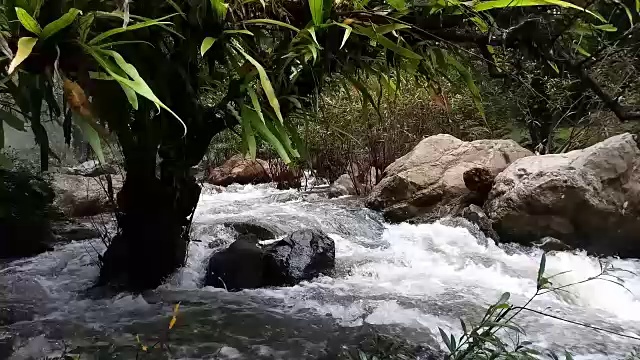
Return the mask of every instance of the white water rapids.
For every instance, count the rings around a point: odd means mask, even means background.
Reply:
[[[177,325],[169,335],[174,358],[311,359],[326,358],[330,348],[358,345],[358,336],[370,329],[415,343],[439,347],[438,327],[460,334],[460,317],[471,323],[481,317],[488,305],[497,301],[503,292],[508,291],[514,304],[524,304],[535,291],[541,251],[510,246],[483,245],[465,229],[437,224],[385,224],[379,215],[354,202],[342,199],[328,200],[317,194],[278,190],[266,185],[256,186],[232,186],[222,193],[204,192],[194,218],[193,238],[201,241],[190,243],[188,263],[164,285],[141,296],[124,294],[108,297],[87,296],[86,291],[97,277],[96,252],[105,249],[98,240],[64,244],[49,253],[0,265],[0,358],[25,359],[77,348],[83,352],[131,358],[136,351],[135,333],[144,342],[153,343],[165,333],[174,303],[181,302]],[[230,293],[217,289],[201,287],[207,258],[216,246],[223,246],[233,241],[233,232],[220,224],[229,221],[248,221],[271,226],[284,233],[306,227],[319,227],[329,234],[336,242],[336,273],[331,277],[323,277],[293,287],[252,290]],[[626,289],[610,282],[595,280],[539,297],[529,305],[533,309],[631,336],[640,337],[640,277],[629,272],[640,273],[640,260],[608,259],[614,266],[628,271],[619,272]],[[544,348],[571,352],[576,359],[621,359],[640,343],[633,339],[597,331],[524,311],[516,320],[527,332],[527,339]],[[580,281],[601,272],[598,260],[579,252],[547,255],[547,275],[570,271],[553,279],[556,286]]]

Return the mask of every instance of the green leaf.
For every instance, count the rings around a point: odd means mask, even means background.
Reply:
[[[122,84],[127,86],[140,95],[155,103],[158,108],[163,108],[173,115],[180,123],[184,129],[184,136],[188,132],[185,124],[178,115],[160,101],[146,83],[140,76],[134,66],[126,62],[121,55],[114,51],[110,50],[101,50],[85,46],[85,49],[98,63],[102,67],[117,81]],[[104,55],[112,57],[115,61],[117,66],[108,60]],[[120,70],[124,71],[131,79],[124,76]]]
[[[16,67],[20,65],[31,53],[37,41],[37,38],[27,37],[23,37],[18,40],[18,47],[15,56],[11,62],[8,70],[8,74],[12,74]]]
[[[187,19],[186,15],[184,13],[180,7],[172,0],[166,0],[167,3],[176,10],[177,13],[181,15],[184,19]]]
[[[200,50],[201,56],[205,56],[203,55],[210,49],[217,39],[212,37],[206,37],[203,41],[201,45]]]
[[[442,328],[438,328],[439,331],[442,339],[445,344],[451,353],[452,352],[455,350],[452,346],[452,344],[449,337]]]
[[[239,29],[237,30],[226,30],[222,32],[225,34],[244,34],[252,36],[256,36],[250,31],[245,29]]]
[[[227,10],[229,5],[225,3],[221,0],[210,0],[211,5],[215,15],[218,22],[222,22],[226,17]]]
[[[94,12],[92,12],[88,14],[80,17],[78,28],[78,30],[80,37],[79,39],[81,43],[85,42],[92,24],[95,19],[96,16]]]
[[[478,12],[509,7],[545,6],[557,6],[576,9],[590,14],[603,22],[607,22],[601,15],[566,1],[558,0],[492,0],[490,1],[481,1],[474,4],[473,9]]]
[[[296,158],[300,156],[298,152],[293,148],[291,140],[283,124],[278,121],[270,121],[266,123],[266,124],[273,134],[278,138],[280,142],[284,147],[288,154]]]
[[[630,24],[630,26],[634,26],[633,17],[633,15],[629,8],[623,3],[619,0],[614,0],[614,2],[618,5],[622,7],[626,14]]]
[[[93,45],[98,43],[101,41],[114,35],[129,31],[131,31],[151,26],[169,25],[173,23],[169,22],[163,22],[164,19],[174,16],[174,13],[165,17],[159,19],[146,21],[127,26],[126,28],[119,27],[104,32],[98,35],[88,42],[89,45]]]
[[[25,129],[25,125],[24,121],[20,119],[12,113],[8,111],[1,109],[0,110],[0,120],[5,122],[8,125],[14,129],[22,132],[26,131]]]
[[[93,150],[101,164],[105,164],[106,163],[104,155],[102,149],[100,137],[97,131],[91,126],[90,122],[85,119],[81,116],[79,114],[73,113],[72,117],[77,126],[80,128],[84,138],[85,138]]]
[[[236,49],[257,69],[261,84],[264,91],[271,106],[276,114],[278,120],[282,123],[284,123],[284,120],[280,110],[280,106],[270,81],[265,70],[259,62],[249,55],[238,45],[236,45]]]
[[[400,11],[406,9],[406,4],[404,0],[387,0],[387,3],[391,6],[396,10]]]
[[[317,26],[323,23],[324,22],[323,15],[323,0],[308,0],[309,4],[309,6],[313,21],[313,23]]]
[[[345,30],[340,47],[341,50],[344,46],[350,35],[352,31],[352,29],[350,26],[346,25],[344,25]]]
[[[262,123],[265,123],[265,121],[257,95],[252,87],[250,87],[248,91],[250,98],[252,102],[252,105],[257,113]]]
[[[42,31],[40,35],[40,39],[44,40],[60,31],[73,23],[77,16],[82,13],[80,10],[73,8],[56,20],[46,25]]]
[[[247,113],[252,125],[253,129],[257,130],[260,135],[274,148],[283,161],[288,165],[291,161],[287,152],[278,139],[267,127],[260,119],[258,115],[255,111],[252,111]]]
[[[392,23],[394,24],[390,24],[379,26],[375,26],[375,32],[380,35],[383,35],[393,31],[400,30],[408,28],[410,28],[410,26],[404,24],[396,23]]]
[[[574,360],[573,356],[567,351],[565,351],[565,360]]]
[[[138,110],[139,105],[136,93],[131,87],[120,82],[119,83],[119,84],[124,92],[129,102],[134,110]]]
[[[467,332],[467,327],[463,319],[462,318],[460,319],[461,327],[462,329],[464,334],[466,335],[468,331]]]
[[[301,30],[291,25],[280,21],[268,19],[253,19],[251,20],[247,20],[242,23],[246,24],[250,24],[267,25],[274,25],[284,27],[292,30],[296,32],[300,32]]]
[[[256,159],[256,142],[251,123],[252,122],[250,117],[256,116],[256,112],[252,109],[243,104],[241,111],[241,115],[243,134],[243,138],[248,150],[251,159]]]
[[[545,253],[543,253],[541,259],[538,271],[537,278],[537,283],[539,288],[541,288],[541,284],[543,283],[544,275],[546,264],[546,257]]]
[[[547,60],[547,62],[557,74],[560,74],[560,71],[558,67],[554,62]]]
[[[377,42],[386,48],[402,56],[410,59],[414,59],[419,60],[424,58],[416,53],[408,49],[398,45],[390,40],[384,36],[376,33],[373,28],[367,28],[359,26],[355,27],[356,32],[360,33],[367,36],[373,40]]]
[[[639,15],[640,13],[640,0],[636,0],[636,11]]]
[[[607,32],[616,32],[618,29],[614,26],[610,24],[602,24],[604,25],[592,26],[596,29]]]
[[[40,26],[36,20],[25,10],[17,6],[15,9],[18,19],[24,28],[29,31],[37,35],[41,34],[42,30]]]

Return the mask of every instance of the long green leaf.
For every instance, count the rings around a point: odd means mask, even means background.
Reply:
[[[280,21],[268,19],[253,19],[251,20],[247,20],[242,23],[246,24],[250,24],[267,25],[274,25],[284,27],[292,30],[296,32],[302,31],[298,28],[289,24]]]
[[[83,135],[93,150],[101,164],[105,164],[105,158],[102,149],[100,137],[98,133],[91,125],[88,121],[78,114],[74,113],[72,118],[79,128],[80,128]]]
[[[301,155],[293,148],[292,142],[283,124],[277,121],[268,121],[266,124],[273,134],[279,139],[281,144],[282,144],[289,155],[297,158]]]
[[[452,65],[457,71],[465,82],[472,96],[472,98],[481,116],[485,119],[485,114],[480,91],[476,85],[471,74],[467,68],[460,63],[452,56],[448,56],[447,59],[448,63]]]
[[[345,33],[344,33],[340,47],[341,50],[344,46],[350,35],[352,31],[352,29],[350,26],[346,25],[344,26],[345,30]]]
[[[571,8],[586,12],[597,18],[603,22],[607,22],[601,15],[566,1],[558,0],[492,0],[490,1],[481,1],[473,5],[473,9],[478,12],[509,7],[545,6],[557,6],[567,8]]]
[[[244,34],[252,36],[254,36],[254,35],[251,31],[244,29],[240,29],[236,30],[226,30],[222,32],[225,34]]]
[[[323,15],[323,0],[308,0],[309,4],[309,6],[313,21],[313,23],[317,26],[323,23],[324,22]]]
[[[73,8],[56,20],[46,25],[42,31],[40,35],[40,39],[44,40],[60,31],[68,26],[73,23],[77,16],[82,13],[80,10]]]
[[[93,45],[98,43],[103,40],[112,36],[118,34],[125,32],[152,26],[169,25],[173,23],[167,22],[160,21],[168,18],[164,17],[156,20],[150,20],[128,26],[125,28],[120,27],[109,30],[102,33],[98,35],[88,42],[89,45]],[[169,17],[174,16],[173,14],[168,16]]]
[[[29,31],[37,35],[41,34],[42,30],[40,26],[36,20],[25,10],[17,6],[15,9],[18,19],[24,28]]]
[[[373,28],[366,28],[358,25],[355,29],[358,33],[365,35],[378,43],[388,49],[406,58],[419,60],[424,58],[422,56],[414,52],[395,43],[384,36],[379,34],[375,32]]]
[[[156,106],[163,108],[173,115],[180,123],[184,129],[184,136],[187,132],[187,128],[185,124],[178,115],[160,101],[143,79],[142,79],[133,65],[127,63],[117,52],[110,50],[98,50],[85,46],[85,50],[118,82],[129,87],[138,94],[146,98],[156,104]],[[103,55],[104,54],[110,56],[116,61],[117,67],[108,61]],[[119,70],[120,69],[125,72],[132,79],[129,79],[121,74]]]
[[[282,123],[284,123],[284,120],[280,110],[280,106],[273,88],[265,70],[259,62],[245,52],[240,46],[236,45],[236,49],[257,69],[261,84],[264,91],[271,106],[276,114],[278,120]]]
[[[96,15],[94,12],[92,12],[88,14],[80,17],[78,28],[78,30],[80,37],[79,39],[81,43],[85,42],[92,24],[95,19]]]
[[[27,37],[23,37],[18,40],[18,48],[15,56],[11,62],[8,71],[9,74],[13,73],[17,66],[21,64],[31,53],[37,41],[37,38]]]
[[[255,116],[256,112],[245,105],[243,105],[241,111],[241,115],[243,134],[243,138],[249,154],[252,160],[256,158],[256,142],[251,123],[250,117]]]
[[[212,37],[206,37],[203,41],[200,47],[200,50],[201,56],[204,56],[206,52],[210,49],[217,39]]]
[[[14,129],[22,132],[26,131],[25,129],[25,125],[24,121],[20,119],[12,113],[8,111],[1,109],[0,110],[0,121],[3,121],[8,125]]]
[[[394,24],[390,24],[378,26],[375,27],[375,32],[380,35],[383,35],[393,31],[409,28],[411,27],[409,26],[404,24],[396,23],[392,23]]]
[[[221,22],[225,19],[228,8],[229,5],[223,2],[223,0],[210,0],[214,13],[216,16],[218,22]]]
[[[252,126],[276,151],[282,160],[288,165],[291,161],[287,152],[276,136],[274,135],[260,119],[257,113],[253,110],[247,113],[247,114]]]
[[[257,113],[260,119],[264,124],[266,122],[265,121],[257,95],[254,90],[253,87],[249,87],[248,91],[250,98],[252,102],[252,105]]]

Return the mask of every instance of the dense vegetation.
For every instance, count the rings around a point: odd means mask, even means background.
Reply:
[[[102,259],[100,282],[140,289],[156,286],[184,261],[191,217],[201,192],[189,169],[201,161],[214,136],[231,127],[240,132],[245,153],[253,157],[257,152],[256,135],[265,140],[286,163],[309,158],[301,136],[315,130],[303,121],[309,109],[317,110],[325,93],[339,86],[360,97],[359,115],[366,125],[394,110],[381,108],[382,96],[396,97],[398,90],[418,86],[446,112],[461,103],[474,103],[478,124],[486,123],[488,111],[473,75],[483,68],[487,77],[502,79],[505,89],[514,86],[528,89],[524,100],[530,112],[524,120],[534,148],[541,152],[556,151],[552,136],[557,125],[579,120],[596,109],[605,108],[623,121],[640,119],[640,110],[625,103],[637,101],[634,85],[638,80],[624,70],[609,74],[598,66],[613,59],[621,59],[621,67],[637,67],[638,5],[630,1],[565,2],[558,0],[429,1],[423,2],[398,0],[338,2],[324,1],[242,1],[202,0],[133,1],[4,0],[2,6],[0,49],[3,53],[2,123],[21,130],[27,121],[40,145],[41,168],[46,171],[50,153],[47,135],[41,122],[51,119],[62,123],[69,142],[72,126],[80,126],[99,159],[104,160],[99,139],[114,133],[123,154],[127,180],[117,197],[119,230]],[[376,148],[381,139],[380,125],[367,127],[373,158],[382,158],[380,166],[396,155]],[[412,125],[402,124],[394,131],[404,135]],[[456,118],[446,117],[445,126],[455,128]],[[568,89],[558,95],[549,90]],[[492,134],[492,125],[481,125]],[[154,257],[144,255],[153,247]]]

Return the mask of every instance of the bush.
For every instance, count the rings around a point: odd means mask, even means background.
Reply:
[[[51,205],[54,199],[54,193],[48,181],[23,169],[9,170],[0,169],[0,258],[7,258],[29,256],[47,250],[53,238],[50,228],[49,219],[52,212]]]

